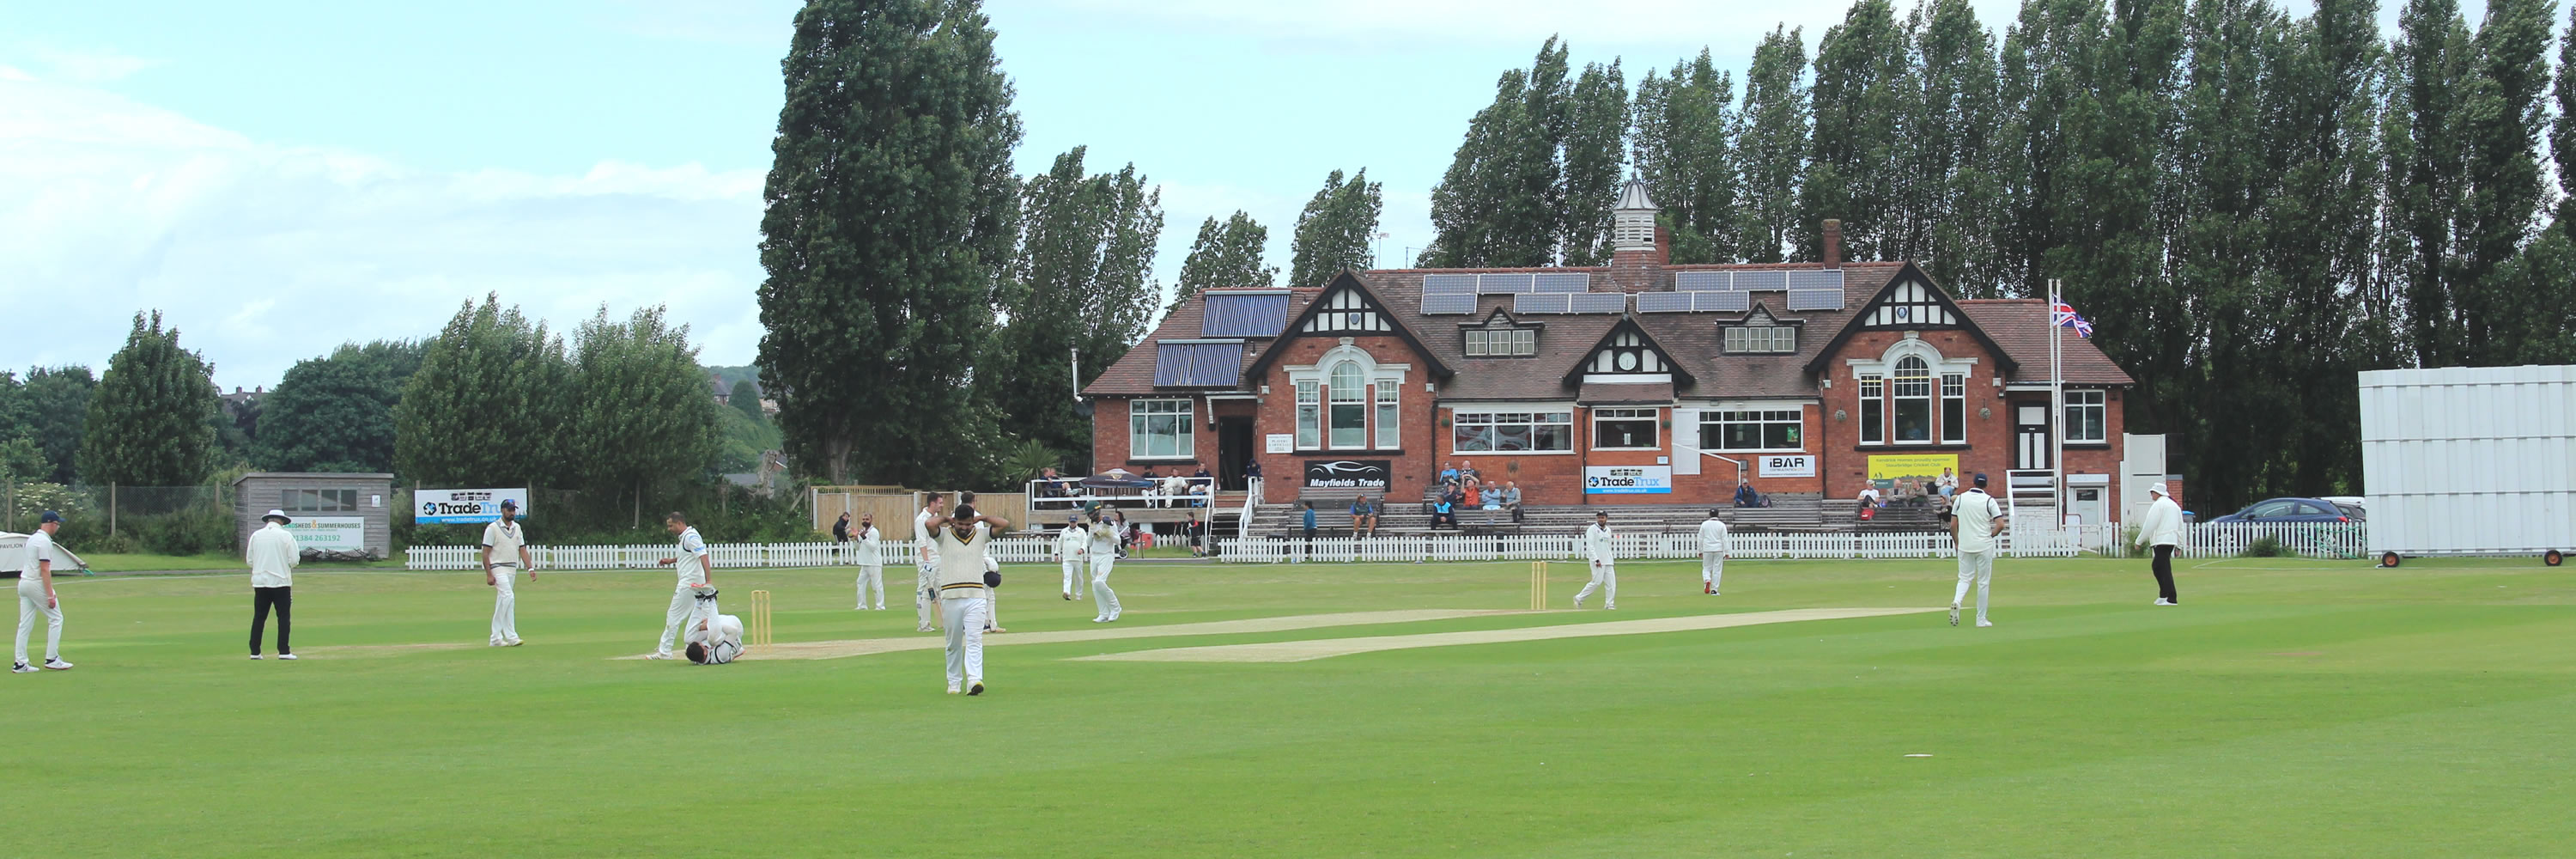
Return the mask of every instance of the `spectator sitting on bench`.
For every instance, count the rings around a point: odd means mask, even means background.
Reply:
[[[1461,485],[1476,485],[1481,484],[1481,476],[1479,471],[1473,467],[1471,460],[1461,459],[1459,465],[1458,473]]]
[[[1480,494],[1480,508],[1486,512],[1485,524],[1495,524],[1503,504],[1503,493],[1501,489],[1491,486],[1486,486]]]
[[[1441,486],[1445,487],[1457,484],[1460,479],[1460,474],[1452,463],[1444,462],[1438,476],[1438,481]]]
[[[1452,529],[1458,528],[1453,494],[1457,491],[1453,489],[1451,494],[1443,494],[1430,505],[1432,510],[1429,527],[1435,529],[1441,527],[1444,522]]]
[[[1759,508],[1772,506],[1771,501],[1752,487],[1748,481],[1740,481],[1739,487],[1734,496],[1734,506],[1741,508]]]
[[[1880,492],[1873,481],[1865,480],[1863,490],[1856,496],[1858,515],[1860,519],[1866,520],[1874,517],[1876,510],[1884,505]]]
[[[1508,481],[1504,484],[1503,503],[1504,507],[1509,510],[1513,524],[1520,524],[1523,520],[1522,493],[1515,482]]]
[[[1349,510],[1352,520],[1352,533],[1354,537],[1372,536],[1378,517],[1378,510],[1364,494],[1355,498]]]

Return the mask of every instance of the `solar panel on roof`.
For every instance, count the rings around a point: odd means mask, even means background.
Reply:
[[[1426,315],[1451,314],[1471,314],[1477,309],[1477,297],[1472,294],[1427,294],[1422,297],[1421,312]]]
[[[1828,288],[1789,289],[1787,293],[1787,310],[1839,310],[1845,308],[1845,293],[1842,288]]]
[[[1705,292],[1698,295],[1695,309],[1701,311],[1730,312],[1744,312],[1750,309],[1751,297],[1749,293],[1742,291],[1726,291],[1724,292]]]
[[[1782,290],[1788,288],[1786,276],[1789,272],[1774,270],[1766,271],[1744,271],[1734,272],[1734,289],[1739,291]]]
[[[1571,299],[1576,297],[1572,294],[1556,294],[1522,294],[1514,296],[1513,312],[1517,314],[1540,313],[1571,313]]]
[[[1590,273],[1582,272],[1551,272],[1536,274],[1534,280],[1536,293],[1581,293],[1589,290]]]
[[[1533,275],[1528,273],[1499,273],[1480,275],[1478,281],[1477,292],[1481,294],[1522,294],[1534,292]]]
[[[1646,292],[1635,295],[1636,309],[1641,313],[1686,312],[1693,310],[1696,293],[1690,292]]]
[[[1623,312],[1627,305],[1627,296],[1623,293],[1586,293],[1569,294],[1570,302],[1569,313],[1600,313],[1615,314]]]
[[[1687,271],[1676,274],[1675,289],[1681,291],[1727,290],[1732,289],[1732,273],[1724,271]]]
[[[1285,326],[1289,295],[1281,293],[1220,294],[1211,293],[1207,298],[1201,333],[1204,337],[1265,337],[1277,335]]]
[[[1227,387],[1237,383],[1244,345],[1239,342],[1211,343],[1184,343],[1162,342],[1157,344],[1156,386]]]
[[[1473,274],[1429,274],[1423,278],[1423,291],[1426,295],[1435,294],[1473,294],[1477,292],[1478,276]]]
[[[1787,277],[1786,282],[1787,288],[1792,290],[1805,289],[1841,289],[1845,286],[1843,270],[1838,269],[1813,271],[1796,271],[1786,272]]]

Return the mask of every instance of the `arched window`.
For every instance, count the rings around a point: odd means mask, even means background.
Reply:
[[[1919,357],[1909,355],[1898,361],[1888,381],[1894,400],[1894,440],[1899,443],[1927,443],[1933,440],[1933,417],[1932,380],[1929,365]]]
[[[1365,376],[1357,362],[1345,361],[1336,366],[1329,377],[1329,398],[1331,402],[1329,414],[1329,446],[1333,448],[1367,448],[1366,423],[1368,404]]]

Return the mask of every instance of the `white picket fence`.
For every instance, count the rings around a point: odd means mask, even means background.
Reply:
[[[1216,559],[1231,563],[1367,562],[1557,560],[1580,557],[1577,534],[1511,534],[1317,538],[1313,541],[1265,537],[1216,539]],[[1953,556],[1952,537],[1943,532],[1799,532],[1738,534],[1732,537],[1732,558],[1817,559],[1933,558]],[[2368,554],[2363,523],[2210,523],[2187,526],[2178,558],[2237,557],[2258,538],[2279,540],[2287,554],[2319,558],[2357,558]],[[2127,555],[2124,527],[2114,524],[2013,528],[2004,551],[2010,557],[2074,557],[2085,553]],[[858,561],[842,543],[711,544],[709,550],[717,568],[853,566]],[[676,551],[670,545],[530,547],[539,569],[596,570],[653,568]],[[1613,545],[1620,558],[1681,559],[1697,557],[1701,549],[1696,532],[1616,534]],[[412,547],[406,551],[406,568],[413,570],[478,570],[480,547]],[[1052,563],[1053,539],[1017,536],[994,541],[989,551],[1003,564]],[[903,566],[912,564],[912,541],[881,542],[882,565]]]

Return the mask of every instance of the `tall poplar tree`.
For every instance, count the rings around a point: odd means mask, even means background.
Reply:
[[[1262,265],[1268,230],[1239,209],[1223,222],[1213,217],[1205,219],[1178,273],[1173,297],[1165,312],[1180,306],[1204,289],[1230,287],[1266,287],[1271,285],[1279,269]]]
[[[1048,172],[1030,177],[1024,184],[1019,248],[1006,286],[1004,302],[1010,320],[998,333],[993,360],[979,369],[977,386],[1008,419],[1003,431],[1060,452],[1090,450],[1090,421],[1074,413],[1072,386],[1088,383],[1138,341],[1156,312],[1160,288],[1148,278],[1163,221],[1158,192],[1130,163],[1115,173],[1087,174],[1083,146],[1059,155]],[[1078,349],[1084,378],[1073,379],[1073,354]]]
[[[2279,15],[2261,0],[2197,0],[2183,20],[2189,61],[2178,105],[2178,131],[2170,153],[2178,219],[2167,277],[2184,340],[2200,348],[2181,357],[2203,368],[2274,367],[2281,357],[2281,317],[2288,314],[2264,220],[2280,187],[2270,108],[2277,103],[2265,67],[2277,57]],[[2283,373],[2221,371],[2190,375],[2179,370],[2158,393],[2168,414],[2236,425],[2273,410],[2291,411],[2301,395]],[[2285,434],[2267,433],[2260,439],[2229,437],[2224,443],[2190,444],[2220,438],[2221,428],[2203,425],[2183,434],[2185,459],[2203,465],[2205,492],[2220,498],[2245,497],[2249,487],[2284,482],[2266,471],[2289,466],[2281,455]],[[2300,308],[2294,312],[2339,312],[2330,308]]]
[[[1286,285],[1293,287],[1319,287],[1341,270],[1373,267],[1376,262],[1373,248],[1383,208],[1381,183],[1369,182],[1364,168],[1346,178],[1341,170],[1331,171],[1325,182],[1301,211],[1292,234],[1290,275]]]
[[[1559,198],[1556,259],[1560,264],[1574,266],[1604,264],[1609,259],[1612,212],[1623,184],[1629,122],[1629,96],[1618,61],[1606,65],[1587,64],[1571,89],[1565,130],[1560,149],[1562,188]]]
[[[1609,213],[1615,203],[1627,154],[1628,95],[1618,63],[1587,65],[1578,79],[1569,82],[1568,48],[1551,36],[1527,70],[1507,70],[1498,81],[1494,103],[1475,115],[1450,167],[1432,193],[1432,222],[1438,234],[1416,263],[1428,267],[1516,267],[1591,262],[1606,253]]]
[[[1799,190],[1800,227],[1794,234],[1802,259],[1816,259],[1821,251],[1821,233],[1812,226],[1828,218],[1840,218],[1846,259],[1894,258],[1900,201],[1912,185],[1937,178],[1908,175],[1905,148],[1907,130],[1900,125],[1921,90],[1909,61],[1909,43],[1887,0],[1859,0],[1849,8],[1844,22],[1827,30],[1818,43],[1810,101],[1813,122],[1807,170]]]
[[[1705,47],[1694,59],[1676,62],[1667,77],[1650,70],[1638,83],[1632,105],[1635,129],[1633,145],[1636,176],[1647,184],[1671,235],[1670,261],[1677,263],[1716,263],[1737,259],[1736,211],[1741,183],[1731,134],[1736,130],[1733,75],[1715,67]]]
[[[1898,123],[1903,159],[1898,168],[1905,180],[1895,202],[1884,258],[1918,260],[1936,281],[1965,296],[1994,296],[2004,271],[1998,239],[2005,216],[1998,73],[1995,40],[1978,20],[1970,0],[1933,0],[1915,10],[1908,26],[1920,91],[1905,101],[1906,113]]]
[[[1808,150],[1810,111],[1805,74],[1807,60],[1800,30],[1777,27],[1758,44],[1746,74],[1742,108],[1736,116],[1742,126],[1734,135],[1743,177],[1737,248],[1747,262],[1780,262],[1791,239],[1800,233],[1798,198]]]
[[[218,410],[210,363],[179,345],[179,330],[164,327],[160,312],[136,313],[127,342],[112,358],[88,404],[77,458],[79,477],[87,483],[162,487],[195,485],[206,478],[215,434],[207,420]]]
[[[1022,133],[993,46],[994,35],[976,0],[810,0],[797,16],[790,52],[782,62],[785,89],[765,196],[761,257],[767,276],[758,293],[765,333],[759,350],[763,387],[778,402],[786,452],[801,472],[842,483],[855,478],[922,486],[958,482],[976,457],[954,439],[968,417],[974,358],[987,346],[1003,268],[1012,254],[1018,185],[1009,158]]]
[[[2472,85],[2471,39],[2455,0],[2409,0],[2398,21],[2401,34],[2393,48],[2384,141],[2388,180],[2385,255],[2390,276],[2400,282],[2406,311],[2406,335],[2421,366],[2456,365],[2466,360],[2464,331],[2457,321],[2465,254],[2453,232],[2467,195],[2467,123],[2462,111]]]
[[[2499,271],[2531,241],[2550,200],[2538,145],[2546,129],[2546,93],[2550,85],[2549,50],[2555,0],[2491,0],[2472,44],[2473,73],[2464,129],[2467,157],[2458,246],[2462,259],[2455,291],[2455,324],[2463,337],[2460,357],[2473,364],[2487,365],[2519,362],[2525,344],[2559,333],[2534,329],[2533,323],[2550,315],[2545,308],[2564,304],[2565,284],[2534,285],[2527,278]]]

